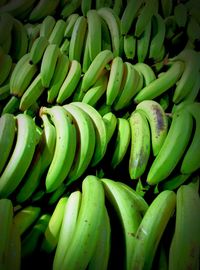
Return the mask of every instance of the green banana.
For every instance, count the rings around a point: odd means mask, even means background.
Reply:
[[[59,104],[61,104],[69,98],[74,92],[75,91],[79,81],[80,81],[81,77],[81,64],[76,60],[72,60],[71,62],[70,60],[70,65],[68,73],[65,78],[60,88],[57,96],[56,101]]]
[[[13,221],[13,211],[14,213],[13,205],[11,200],[4,198],[6,199],[0,199],[0,213],[1,219],[0,228],[2,233],[0,235],[0,265],[1,269],[6,269],[6,264],[7,260],[6,256],[8,252],[9,248],[9,243],[11,236],[12,227]]]
[[[110,72],[108,80],[107,88],[106,93],[106,104],[108,105],[112,105],[115,100],[117,96],[120,91],[120,87],[122,82],[123,74],[124,67],[122,58],[119,56],[115,57],[114,57],[111,63]]]
[[[91,118],[94,125],[95,131],[96,144],[94,152],[91,163],[89,164],[93,167],[99,163],[103,158],[106,152],[107,146],[106,127],[101,115],[98,112],[98,111],[88,104],[81,102],[75,102],[75,101],[71,103],[77,106],[86,112]]]
[[[30,60],[33,65],[34,63],[34,65],[39,63],[42,59],[44,53],[49,43],[48,38],[47,40],[46,36],[40,36],[36,38],[33,43],[30,49]]]
[[[173,237],[170,245],[169,254],[169,269],[182,269],[182,270],[190,268],[193,269],[198,269],[199,263],[199,257],[200,243],[199,239],[200,221],[199,215],[200,205],[200,201],[198,192],[189,185],[183,185],[179,187],[177,192],[176,207],[176,212],[175,229]]]
[[[89,47],[89,38],[88,31],[87,31],[85,39],[84,50],[82,60],[81,67],[82,65],[82,72],[85,73],[88,69],[91,63],[92,62],[90,58]]]
[[[51,253],[51,252],[55,251],[56,247],[58,243],[59,236],[61,228],[64,215],[65,208],[68,200],[68,197],[61,197],[57,203],[49,220],[48,224],[44,233],[43,240],[41,244],[41,250],[47,253]]]
[[[115,130],[117,126],[117,118],[114,113],[110,111],[110,112],[105,113],[103,116],[103,120],[105,123],[106,129],[107,145],[114,134]]]
[[[23,114],[18,114],[16,117],[17,132],[17,136],[15,146],[8,162],[4,169],[4,170],[0,177],[0,197],[6,197],[10,195],[17,187],[21,181],[27,170],[30,164],[34,154],[36,143],[36,126],[34,120],[30,116]]]
[[[149,58],[152,59],[156,60],[158,57],[164,44],[165,39],[165,35],[166,27],[165,22],[161,15],[158,13],[157,13],[153,15],[152,20],[152,28],[151,39],[149,47]]]
[[[106,23],[108,27],[109,28],[112,45],[112,51],[114,56],[119,56],[120,48],[120,34],[121,36],[120,26],[118,21],[119,19],[118,17],[111,8],[107,7],[102,7],[97,10],[98,13],[101,17]]]
[[[165,18],[169,17],[172,13],[173,12],[173,8],[174,4],[173,5],[173,0],[161,0],[160,3],[162,14],[164,18]]]
[[[175,177],[171,177],[168,179],[164,180],[161,184],[161,189],[164,190],[174,190],[178,188],[185,183],[190,176],[190,174],[181,174],[179,173],[174,176]]]
[[[63,196],[64,196],[66,189],[67,188],[65,184],[63,183],[59,186],[60,187],[56,189],[51,195],[48,201],[48,205],[53,205],[58,202],[59,199]]]
[[[108,65],[111,60],[112,62],[113,57],[113,53],[109,50],[103,50],[98,54],[92,62],[88,69],[85,73],[82,79],[82,84],[81,88],[83,92],[86,92],[96,81],[101,75],[101,74],[106,67],[107,63]]]
[[[168,131],[168,119],[163,109],[159,103],[153,100],[145,100],[141,102],[136,106],[136,111],[141,110],[144,114],[148,121],[151,131],[151,141],[153,153],[154,156],[157,156],[166,138]]]
[[[79,14],[77,13],[72,13],[72,14],[68,16],[66,20],[66,25],[67,23],[65,31],[64,36],[65,37],[70,39],[73,31],[74,25],[77,20],[79,16]]]
[[[69,1],[69,2],[67,1],[63,6],[60,14],[61,16],[61,17],[65,18],[69,18],[67,17],[74,13],[77,13],[78,10],[81,6],[81,0],[75,0],[73,1]]]
[[[134,35],[139,38],[144,31],[149,22],[154,14],[158,12],[158,0],[150,0],[148,1],[144,1],[144,6],[142,6],[138,16],[136,20],[135,27]]]
[[[173,98],[173,102],[177,104],[178,103],[184,99],[192,90],[195,84],[196,80],[196,78],[199,74],[199,56],[197,52],[193,50],[189,49],[185,49],[178,54],[178,55],[173,58],[172,57],[172,61],[182,60],[185,64],[185,67],[183,73],[180,78],[177,82],[176,89],[175,87]]]
[[[43,93],[45,89],[45,88],[42,84],[41,73],[39,73],[34,79],[25,91],[22,96],[20,100],[19,110],[24,111],[30,108],[40,97]]]
[[[7,113],[14,114],[20,113],[19,112],[20,98],[19,98],[15,96],[10,96],[9,100],[6,103],[3,108],[1,116],[2,115],[3,115]]]
[[[123,44],[124,52],[126,59],[133,60],[134,60],[134,59],[136,55],[136,42],[137,44],[136,38],[132,35],[128,34],[130,35],[125,35],[123,41],[124,41]]]
[[[54,154],[53,158],[49,167],[47,173],[45,181],[46,190],[48,193],[53,191],[57,189],[67,176],[71,168],[72,164],[74,160],[77,142],[76,137],[76,130],[74,122],[71,116],[67,112],[63,107],[56,105],[50,108],[42,107],[40,111],[40,115],[46,114],[49,115],[56,129],[56,142]]]
[[[192,16],[191,15],[188,19],[188,24],[187,22],[186,30],[187,36],[189,40],[192,44],[194,47],[196,44],[197,41],[198,43],[200,31],[200,26],[198,20]]]
[[[53,29],[49,37],[49,39],[48,39],[50,44],[56,44],[60,47],[61,44],[64,38],[64,34],[66,29],[67,24],[66,23],[63,19],[58,19],[55,24]]]
[[[157,196],[152,202],[146,212],[141,222],[135,235],[135,242],[134,249],[132,254],[131,267],[130,269],[151,269],[153,261],[158,245],[166,227],[175,209],[176,203],[176,195],[173,191],[165,190],[167,191],[160,192]]]
[[[5,80],[7,80],[12,68],[12,59],[10,55],[8,54],[2,54],[4,55],[0,57],[0,85],[1,85],[7,81]]]
[[[159,96],[175,85],[183,73],[185,68],[185,64],[181,61],[178,60],[171,64],[171,65],[168,70],[163,73],[163,75],[157,78],[148,85],[146,86],[135,96],[134,101],[137,103],[147,99],[153,99]]]
[[[128,106],[132,99],[138,91],[137,92],[137,88],[140,77],[138,72],[131,63],[127,62],[124,62],[123,80],[122,81],[120,92],[117,97],[113,105],[115,110],[117,111],[126,107],[127,106]]]
[[[100,78],[98,78],[94,85],[85,93],[83,97],[82,102],[86,103],[94,107],[95,108],[99,101],[105,93],[107,89],[108,79],[108,73],[104,73],[106,74],[102,74]]]
[[[151,67],[151,66],[145,63],[141,63],[143,62],[134,64],[134,68],[139,72],[142,74],[144,83],[143,82],[144,87],[149,85],[149,84],[155,80],[156,80],[156,75],[154,71]]]
[[[19,231],[20,237],[23,237],[28,230],[34,223],[37,220],[41,213],[41,208],[36,206],[28,205],[19,210],[18,212],[14,214],[13,221],[16,226],[18,231]]]
[[[73,28],[72,34],[70,39],[69,50],[69,58],[72,62],[72,60],[76,60],[80,63],[81,59],[83,51],[83,46],[86,35],[86,31],[88,26],[87,23],[87,19],[83,16],[79,16],[76,21]]]
[[[104,270],[108,269],[109,261],[111,250],[111,228],[110,219],[107,210],[105,206],[105,211],[104,216],[102,219],[101,227],[99,237],[97,241],[97,245],[96,245],[94,253],[88,265],[88,270],[94,270],[92,269],[100,270]]]
[[[21,97],[27,88],[30,84],[34,77],[38,69],[39,68],[35,65],[30,63],[30,53],[27,53],[17,62],[16,66],[15,66],[10,78],[10,91],[12,95],[19,97]]]
[[[67,251],[70,246],[77,224],[77,220],[79,213],[81,202],[82,193],[79,191],[74,191],[69,195],[64,211],[63,219],[59,235],[58,242],[55,253],[53,261],[53,270],[61,269],[64,258]]]
[[[121,15],[121,13],[123,9],[123,1],[121,0],[114,0],[113,7],[112,8],[115,14],[120,17]]]
[[[46,49],[43,56],[41,63],[40,70],[42,85],[46,88],[48,88],[50,85],[53,75],[55,71],[57,61],[60,54],[60,50],[57,44],[49,44]]]
[[[71,168],[66,180],[67,184],[68,185],[79,178],[86,170],[90,163],[91,162],[95,147],[95,130],[91,119],[87,113],[79,108],[79,107],[73,105],[73,103],[70,103],[63,106],[63,107],[72,117],[74,119],[77,130],[77,140],[79,143],[79,147],[77,148],[75,156],[74,161]]]
[[[112,50],[112,42],[110,34],[110,31],[108,26],[105,20],[101,17],[101,26],[102,32],[101,30],[102,34],[102,50],[109,49],[107,50]]]
[[[187,8],[184,3],[177,3],[177,5],[175,5],[174,10],[173,9],[175,19],[178,26],[178,27],[183,28],[185,27],[188,19],[187,12],[188,14]]]
[[[9,37],[11,34],[12,29],[13,25],[13,16],[9,13],[5,11],[6,12],[0,13],[0,44],[0,45],[4,52],[5,54],[4,45],[5,44],[7,39],[9,39]],[[5,30],[6,28],[6,32]],[[2,7],[1,8],[2,10]]]
[[[130,196],[128,196],[126,191],[119,185],[114,181],[110,179],[104,178],[102,178],[103,185],[105,192],[106,197],[112,205],[117,214],[118,217],[122,225],[124,237],[125,245],[125,251],[124,268],[127,269],[134,269],[132,268],[131,267],[131,260],[133,252],[134,252],[135,240],[134,236],[137,231],[141,221],[142,221],[142,217],[139,212],[135,206],[134,201]],[[132,237],[129,236],[132,235]]]
[[[59,0],[51,1],[43,0],[39,0],[35,6],[34,6],[29,15],[29,20],[32,22],[36,22],[40,20],[45,18],[45,17],[50,15],[54,15],[59,4]]]
[[[14,115],[8,113],[4,113],[0,118],[0,128],[1,126],[0,133],[0,147],[1,151],[0,168],[0,174],[2,173],[9,159],[9,156],[12,150],[13,144],[14,146],[14,142],[16,131],[16,123]]]
[[[45,17],[42,22],[40,27],[39,34],[41,36],[46,37],[44,38],[49,39],[50,36],[56,23],[56,20],[53,16],[49,15]]]
[[[47,102],[49,103],[53,103],[56,99],[57,98],[63,83],[68,75],[70,63],[69,59],[67,55],[61,53],[58,57],[54,73],[51,80],[48,91],[47,92]]]
[[[36,251],[43,236],[48,225],[51,215],[49,214],[43,213],[45,214],[41,214],[39,218],[38,218],[28,234],[24,237],[23,238],[21,242],[21,257],[24,261],[25,258],[30,258]]]
[[[127,1],[127,3],[124,9],[120,21],[121,19],[121,31],[122,35],[126,35],[131,31],[131,27],[134,21],[138,15],[138,13],[141,7],[144,3],[144,1],[134,0],[132,1]]]
[[[10,83],[8,83],[10,82],[6,83],[0,86],[0,101],[5,100],[10,97]]]
[[[200,167],[199,161],[200,157],[199,150],[198,152],[199,146],[199,142],[200,124],[199,119],[200,107],[200,103],[196,102],[187,105],[186,109],[191,113],[193,118],[194,118],[195,124],[195,129],[192,141],[191,141],[190,145],[186,151],[183,158],[181,165],[180,172],[183,174],[190,174],[199,169]]]
[[[87,0],[82,0],[81,3],[81,10],[83,15],[86,16],[87,16],[87,12],[92,9],[92,0],[86,1]]]
[[[143,32],[137,40],[136,43],[136,49],[137,59],[139,63],[143,63],[147,60],[149,51],[150,44],[151,40],[152,28],[152,20],[150,20],[146,26]]]
[[[67,268],[72,270],[75,269],[85,269],[91,259],[96,247],[100,232],[101,224],[103,218],[105,206],[105,199],[104,190],[102,184],[97,177],[92,175],[88,175],[82,182],[82,195],[79,213],[77,219],[76,227],[70,244],[65,255],[60,269],[62,270]],[[90,211],[87,210],[90,209]]]
[[[168,133],[162,146],[158,154],[152,164],[148,173],[147,178],[147,183],[150,185],[154,185],[160,182],[169,176],[176,166],[179,161],[183,155],[186,148],[189,142],[192,132],[193,121],[192,116],[187,110],[182,110],[173,114],[172,121],[168,131]]]
[[[129,166],[129,174],[131,179],[138,179],[145,171],[146,170],[150,155],[151,143],[150,132],[148,122],[143,111],[137,110],[131,114],[131,115],[128,120],[129,120],[131,132],[130,147]]]
[[[114,147],[110,163],[112,168],[116,168],[120,163],[123,159],[129,147],[130,143],[130,125],[128,120],[127,119],[118,117],[117,119],[116,136],[114,143]]]
[[[101,42],[102,38],[101,19],[101,18],[97,11],[93,9],[91,10],[90,8],[87,13],[88,32],[88,39],[89,53],[91,61],[93,61],[96,56],[101,52],[102,46]]]
[[[69,46],[70,42],[66,37],[60,47],[60,50],[62,54],[68,55],[69,51]]]

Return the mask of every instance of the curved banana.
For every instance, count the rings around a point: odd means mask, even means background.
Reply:
[[[137,103],[141,102],[141,101],[149,99],[153,99],[159,96],[175,85],[183,73],[185,68],[185,64],[181,61],[178,61],[178,60],[171,64],[171,65],[168,70],[164,72],[162,76],[158,77],[148,85],[146,86],[135,96],[134,101]]]
[[[183,28],[185,27],[188,19],[187,15],[188,11],[186,5],[183,3],[177,3],[174,7],[174,11],[173,9],[175,19],[178,26],[178,27]]]
[[[11,56],[8,54],[2,54],[4,55],[0,57],[0,85],[1,85],[6,82],[12,69],[12,64],[13,62]]]
[[[48,224],[51,217],[51,215],[46,213],[42,214],[41,214],[39,218],[38,218],[28,234],[24,237],[23,238],[21,242],[21,257],[24,261],[24,259],[29,259],[36,251],[39,245],[40,241],[40,240],[45,232],[46,229]]]
[[[113,53],[109,50],[103,50],[97,55],[90,65],[88,69],[83,76],[81,88],[83,92],[87,92],[87,91],[90,87],[94,85],[94,84],[101,75],[104,70],[109,63],[113,58]]]
[[[21,97],[27,88],[29,86],[35,75],[38,70],[38,69],[37,65],[31,64],[30,61],[30,53],[27,53],[18,61],[11,75],[10,80],[10,93],[15,96],[20,97]]]
[[[190,176],[190,174],[185,174],[177,173],[175,176],[171,177],[170,178],[165,180],[162,183],[161,181],[161,186],[160,184],[162,190],[174,190],[178,188],[185,183]]]
[[[101,42],[102,38],[102,37],[101,18],[97,11],[93,9],[89,9],[87,13],[88,32],[88,41],[89,53],[91,61],[93,61],[96,56],[101,52],[102,48]]]
[[[75,91],[79,81],[80,81],[81,77],[81,64],[76,60],[72,60],[70,63],[70,65],[68,73],[65,78],[60,88],[57,96],[56,101],[59,104],[61,104],[69,98],[74,92]]]
[[[196,78],[199,74],[199,67],[200,69],[199,60],[200,60],[199,56],[197,52],[191,49],[185,49],[178,54],[178,55],[173,58],[172,57],[172,61],[182,60],[185,64],[185,67],[183,73],[177,82],[176,89],[175,87],[173,98],[173,102],[177,104],[178,103],[184,99],[192,90],[195,84],[196,80]]]
[[[77,13],[72,13],[72,14],[68,16],[66,20],[66,25],[67,23],[65,31],[64,36],[65,37],[69,39],[71,38],[71,36],[73,29],[74,25],[76,21],[80,15]]]
[[[5,113],[0,118],[0,147],[1,151],[0,168],[0,174],[1,174],[9,159],[9,156],[12,150],[13,144],[14,146],[14,142],[16,131],[16,122],[15,118],[13,114]]]
[[[60,46],[60,50],[62,54],[68,55],[69,53],[69,47],[70,41],[66,38],[65,37],[61,45]]]
[[[104,214],[105,206],[105,198],[103,186],[97,177],[92,175],[88,175],[82,182],[82,191],[81,202],[75,230],[71,240],[71,242],[64,257],[64,259],[60,269],[63,270],[67,268],[72,270],[79,269],[85,269],[91,259],[96,247],[100,232],[101,225]]]
[[[151,40],[149,46],[149,54],[148,56],[150,59],[157,60],[163,46],[164,46],[166,27],[165,22],[161,15],[158,13],[157,13],[153,15],[152,20],[152,27]]]
[[[139,73],[138,72],[131,63],[127,62],[124,62],[124,66],[123,77],[122,83],[120,87],[121,88],[119,93],[113,105],[115,111],[116,110],[117,111],[124,108],[129,105],[132,99],[135,95],[137,92],[137,88],[140,77]]]
[[[74,161],[71,168],[66,180],[67,184],[68,185],[80,177],[85,171],[91,162],[95,147],[95,130],[91,119],[87,113],[71,103],[67,104],[62,107],[71,115],[75,122],[77,130],[77,141],[79,141],[79,147],[77,148],[75,156]]]
[[[124,52],[126,59],[130,60],[134,60],[136,53],[136,43],[137,43],[136,39],[133,34],[128,34],[130,35],[125,35],[123,39],[123,44]]]
[[[10,97],[6,104],[4,105],[1,115],[3,115],[7,113],[14,114],[16,114],[20,112],[19,108],[20,102],[20,98],[19,98],[15,96],[10,96]]]
[[[176,207],[176,212],[175,229],[173,237],[170,245],[169,256],[169,269],[183,270],[189,268],[194,269],[198,269],[199,263],[199,249],[200,251],[199,242],[200,218],[199,219],[200,201],[199,195],[195,189],[188,185],[181,185],[177,192]]]
[[[130,127],[131,131],[131,135],[130,144],[131,144],[129,160],[129,174],[131,179],[138,179],[145,171],[146,170],[150,155],[151,144],[150,139],[151,141],[149,126],[147,120],[143,111],[137,110],[133,112],[129,118]]]
[[[114,113],[110,111],[103,115],[103,120],[105,123],[106,128],[107,140],[107,144],[108,144],[114,133],[117,125],[117,118]]]
[[[47,40],[46,36],[40,36],[36,38],[33,43],[30,49],[30,59],[31,63],[35,64],[34,65],[39,63],[40,62],[47,47],[49,43],[48,38]]]
[[[36,127],[35,123],[31,117],[25,114],[19,114],[16,116],[17,132],[17,136],[15,146],[8,162],[3,172],[0,177],[0,197],[6,197],[10,195],[17,187],[20,183],[28,168],[30,164],[34,154],[36,143]]]
[[[61,17],[65,18],[69,18],[67,17],[74,13],[77,13],[78,10],[81,6],[81,0],[75,0],[73,1],[67,2],[62,6],[61,13],[60,12]]]
[[[134,251],[135,242],[135,238],[134,236],[137,231],[141,221],[142,221],[142,217],[141,215],[135,206],[135,202],[134,201],[131,197],[127,195],[127,192],[123,189],[114,181],[110,179],[104,178],[101,179],[105,192],[106,197],[112,205],[117,214],[122,225],[124,237],[125,245],[125,254],[124,265],[125,269],[134,269],[132,268],[131,267],[131,261],[132,255]],[[132,237],[129,236],[132,235]]]
[[[57,61],[60,54],[60,50],[57,44],[49,44],[46,49],[43,56],[41,63],[40,70],[42,85],[46,88],[48,88],[50,85],[53,75],[55,71]]]
[[[98,102],[102,97],[105,93],[107,89],[108,79],[108,73],[104,73],[106,74],[102,74],[100,78],[98,78],[94,85],[85,93],[81,101],[90,105],[95,108],[98,103]]]
[[[20,60],[22,56],[26,54],[28,51],[28,36],[25,27],[21,21],[14,18],[13,19],[13,23],[11,35],[11,46],[9,52],[13,60],[13,62],[16,62]]]
[[[55,24],[53,29],[49,37],[49,39],[48,39],[50,44],[56,44],[60,47],[61,44],[64,38],[64,34],[66,29],[67,24],[66,23],[63,19],[58,19]]]
[[[72,118],[63,107],[56,105],[50,108],[45,107],[41,107],[40,114],[41,115],[45,114],[49,115],[56,129],[56,142],[54,154],[53,158],[49,167],[47,173],[45,181],[46,190],[48,193],[53,191],[57,189],[67,176],[71,168],[72,164],[74,160],[77,142],[76,135],[76,128],[74,122]]]
[[[152,20],[150,20],[147,24],[143,32],[137,40],[136,49],[137,59],[139,63],[143,63],[147,60],[149,51],[150,44],[151,40],[152,24]]]
[[[116,126],[117,131],[113,147],[113,152],[112,154],[110,163],[112,168],[116,168],[120,163],[123,159],[127,151],[130,144],[130,139],[131,133],[129,121],[127,119],[118,117],[117,120],[117,128]]]
[[[82,16],[79,16],[76,21],[73,28],[72,34],[70,39],[69,50],[69,58],[72,62],[72,60],[76,60],[81,63],[81,59],[83,51],[83,47],[87,29],[87,21],[86,17]]]
[[[149,22],[150,21],[151,21],[153,15],[158,12],[158,4],[159,4],[158,0],[148,0],[144,1],[144,6],[142,6],[139,14],[137,17],[137,19],[135,24],[135,28],[134,35],[139,38],[144,31]]]
[[[122,82],[123,74],[124,67],[122,58],[119,56],[115,57],[114,57],[111,63],[109,76],[108,81],[106,93],[106,104],[108,105],[112,105],[120,91],[120,87]]]
[[[40,207],[31,205],[26,205],[28,206],[23,207],[18,211],[14,214],[13,221],[17,228],[21,237],[23,237],[28,230],[34,223],[39,217],[42,211]]]
[[[118,17],[111,8],[107,7],[102,7],[97,10],[98,13],[106,23],[109,29],[111,38],[112,46],[112,51],[114,56],[119,56],[120,48],[120,34],[121,36],[120,26],[118,23]]]
[[[94,125],[95,131],[96,144],[93,157],[92,156],[92,160],[90,164],[92,167],[96,165],[101,161],[104,156],[106,152],[107,146],[106,127],[102,117],[98,112],[98,111],[88,104],[81,102],[75,102],[75,101],[71,103],[77,106],[86,112],[91,118]]]
[[[150,126],[151,132],[151,139],[153,154],[155,157],[158,154],[166,138],[168,131],[168,119],[163,109],[159,103],[153,100],[144,100],[136,106],[136,111],[141,110],[147,119]]]
[[[61,197],[57,203],[49,220],[48,224],[44,233],[43,238],[41,245],[41,250],[45,252],[46,253],[50,253],[54,251],[55,251],[56,247],[57,246],[61,228],[64,216],[65,209],[68,199],[68,197]]]
[[[192,132],[193,121],[192,116],[189,112],[185,110],[181,110],[180,112],[174,113],[171,124],[169,128],[168,133],[162,146],[158,154],[152,164],[148,173],[147,178],[147,183],[150,185],[154,185],[160,182],[169,176],[176,166],[179,161],[183,155],[186,148],[189,142]]]
[[[89,41],[88,30],[86,34],[85,41],[83,54],[82,65],[81,63],[82,68],[82,72],[85,73],[88,69],[91,63],[92,62],[90,58],[89,47]]]
[[[30,108],[40,97],[43,93],[45,89],[43,85],[42,86],[41,74],[39,73],[34,79],[25,91],[22,96],[20,100],[19,110],[24,111]]]
[[[32,22],[36,22],[46,17],[47,16],[54,15],[57,7],[59,4],[59,0],[52,1],[44,0],[39,0],[35,6],[34,6],[29,15],[29,20]]]
[[[56,19],[53,16],[49,15],[45,17],[41,23],[39,34],[41,36],[46,37],[44,38],[49,39],[50,36],[56,23]]]
[[[62,54],[62,52],[58,57],[54,72],[50,83],[49,88],[47,92],[47,102],[49,103],[53,103],[57,98],[61,88],[68,75],[69,71],[70,62],[68,57],[66,54]]]
[[[11,237],[11,233],[13,221],[13,211],[14,213],[13,205],[11,200],[6,198],[4,199],[0,199],[0,213],[1,219],[0,228],[2,233],[0,235],[0,265],[1,269],[5,269],[7,260],[6,255],[7,251],[8,253],[9,246],[9,242]]]
[[[195,129],[193,137],[189,146],[184,155],[181,165],[180,172],[183,174],[190,174],[199,169],[200,167],[199,161],[200,159],[200,154],[198,150],[200,145],[199,141],[200,127],[199,114],[200,116],[200,103],[196,102],[188,105],[187,105],[186,109],[191,113],[193,118],[194,118],[195,124]]]
[[[146,212],[141,222],[135,235],[135,242],[134,249],[132,254],[131,263],[131,269],[151,269],[153,261],[158,245],[166,227],[175,209],[176,205],[176,194],[172,191],[165,190],[167,191],[160,192],[157,196],[152,202]]]
[[[154,71],[151,67],[151,66],[145,63],[140,62],[135,64],[134,63],[134,68],[139,72],[142,74],[144,83],[143,82],[144,87],[148,86],[149,84],[155,80],[156,80],[156,75]]]
[[[102,219],[102,220],[99,237],[97,241],[97,245],[96,245],[94,253],[88,265],[88,270],[94,270],[92,269],[100,270],[104,270],[108,269],[109,260],[111,251],[111,228],[110,219],[107,210],[105,206],[105,211],[104,216]]]
[[[53,270],[56,270],[61,269],[65,255],[66,254],[69,247],[73,238],[74,233],[76,229],[77,224],[77,220],[79,213],[81,202],[82,193],[79,191],[73,191],[69,196],[67,202],[65,206],[63,219],[60,231],[57,245],[53,261]]]
[[[122,35],[126,35],[130,32],[132,24],[134,20],[138,15],[138,13],[140,9],[143,4],[144,1],[136,0],[132,0],[134,1],[127,1],[126,5],[124,9],[120,19],[121,21],[121,31]]]

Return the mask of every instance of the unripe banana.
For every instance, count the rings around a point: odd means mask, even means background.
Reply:
[[[150,20],[146,26],[146,27],[141,35],[137,40],[136,48],[137,52],[137,59],[139,63],[144,63],[146,60],[148,56],[149,48],[151,40],[152,24],[152,20]]]
[[[107,140],[107,144],[108,144],[113,135],[117,125],[117,118],[114,113],[112,113],[111,111],[106,113],[103,116],[103,120],[105,123],[106,128]]]
[[[4,82],[5,83],[9,76],[10,71],[11,73],[12,65],[12,59],[10,55],[8,54],[2,54],[4,55],[0,57],[0,84],[1,86]]]
[[[48,39],[50,44],[56,44],[60,47],[61,44],[63,40],[64,36],[64,35],[66,28],[67,25],[65,21],[61,19],[60,19],[58,20],[57,20],[51,33],[49,37],[49,39]]]
[[[135,37],[133,36],[135,35],[125,35],[124,38],[123,46],[124,50],[125,56],[127,59],[132,59],[132,61],[135,57],[136,53],[136,44],[137,42]]]
[[[20,98],[14,96],[10,96],[10,97],[6,104],[4,105],[1,115],[3,115],[7,113],[14,114],[16,114],[20,112],[19,108],[20,102]]]
[[[44,36],[39,36],[39,37],[35,39],[30,50],[30,61],[34,64],[38,64],[41,60],[46,49],[49,43],[47,38]]]
[[[65,34],[64,32],[64,37],[69,38],[71,38],[71,33],[72,35],[74,25],[77,20],[79,16],[79,14],[77,13],[73,13],[67,17],[66,22],[67,26],[66,24]]]
[[[50,15],[49,15],[45,17],[41,24],[40,29],[40,36],[46,37],[46,39],[49,39],[50,36],[56,23],[56,21],[54,17]]]

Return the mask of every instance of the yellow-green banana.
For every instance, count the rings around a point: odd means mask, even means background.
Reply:
[[[50,44],[56,44],[60,47],[61,44],[64,38],[64,34],[66,29],[67,24],[66,23],[63,19],[58,19],[55,24],[49,37],[49,39],[48,39]]]
[[[47,38],[45,39],[49,39],[50,36],[56,23],[56,19],[53,16],[49,15],[45,17],[41,23],[40,29],[39,31],[39,35],[45,37]]]
[[[33,43],[30,49],[30,61],[34,64],[38,64],[41,60],[43,56],[44,52],[46,49],[49,43],[48,38],[47,40],[46,36],[40,36],[36,38]]]

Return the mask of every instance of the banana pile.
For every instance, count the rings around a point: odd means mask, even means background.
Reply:
[[[169,0],[133,0],[129,1],[115,0],[76,1],[58,0],[53,1],[41,0],[1,0],[0,5],[0,210],[0,227],[3,233],[0,237],[0,269],[26,269],[39,266],[40,258],[46,259],[47,269],[92,270],[122,269],[127,270],[142,269],[199,270],[200,240],[198,236],[200,229],[200,198],[199,194],[200,150],[200,21],[199,16],[200,4],[198,0],[175,1]]]

